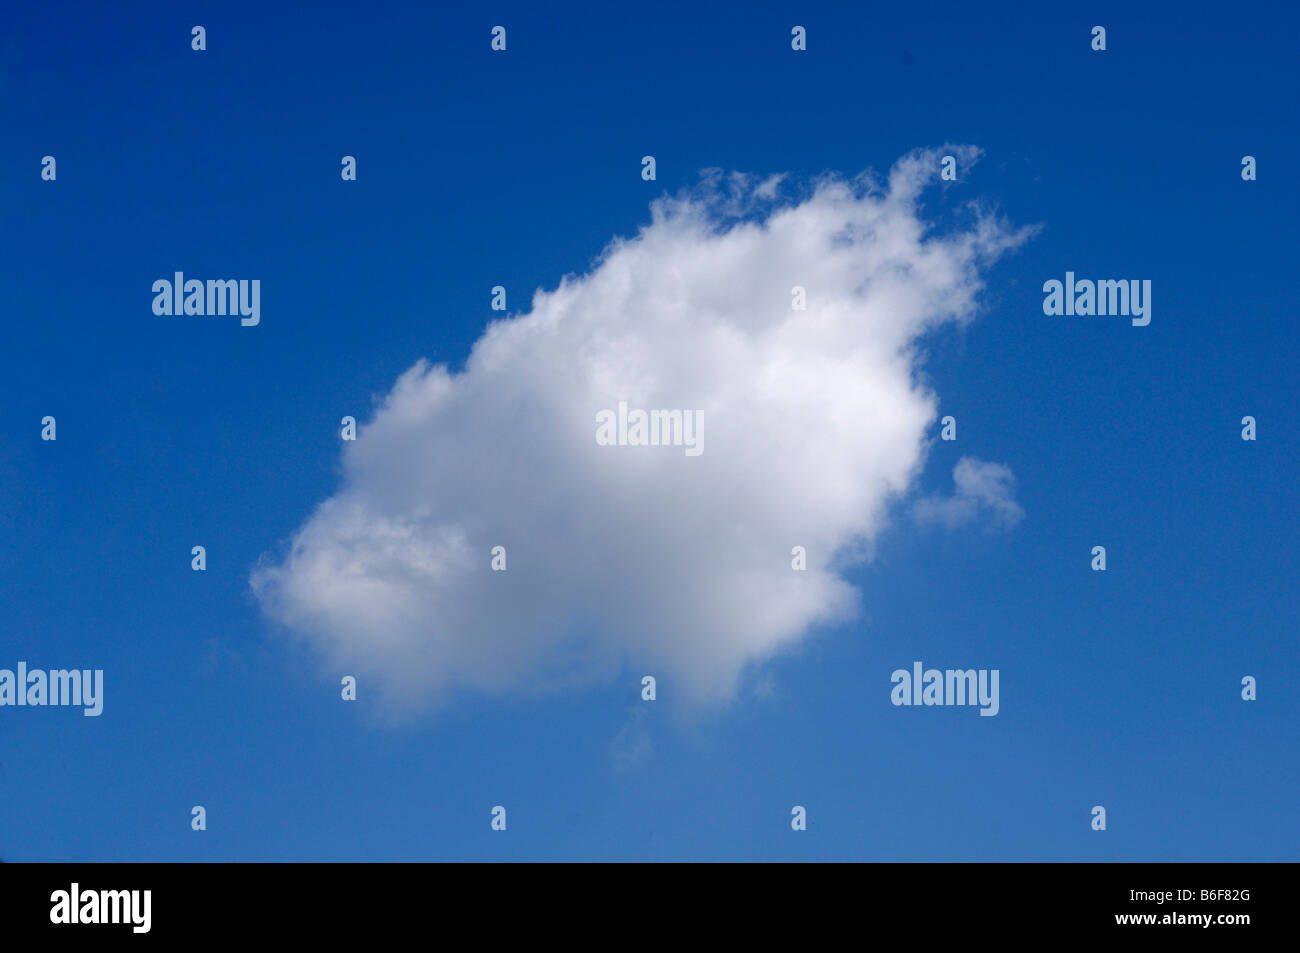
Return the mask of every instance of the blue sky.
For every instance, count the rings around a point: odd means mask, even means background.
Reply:
[[[1294,860],[1297,842],[1297,466],[1294,303],[1295,14],[1268,5],[1010,6],[994,15],[955,3],[899,12],[857,6],[765,3],[719,6],[404,9],[385,6],[135,5],[124,11],[55,4],[12,13],[4,38],[3,281],[8,302],[0,478],[0,666],[103,668],[106,711],[0,708],[0,857],[10,860],[839,859],[920,860]],[[695,184],[706,167],[809,178],[887,169],[905,152],[968,143],[985,154],[946,194],[991,203],[1009,222],[1042,230],[988,267],[975,321],[926,335],[920,373],[959,426],[958,442],[930,444],[914,492],[943,493],[965,453],[1010,466],[1024,518],[1013,527],[920,527],[900,513],[875,536],[873,561],[844,570],[864,605],[855,621],[817,628],[752,673],[766,689],[702,710],[642,701],[635,659],[608,677],[552,693],[459,691],[433,709],[392,721],[363,698],[341,703],[337,675],[265,615],[248,579],[341,485],[339,417],[362,419],[420,357],[460,369],[490,319],[488,288],[507,285],[513,312],[649,222],[651,199]],[[1000,669],[1001,712],[891,706],[889,673],[920,658],[927,666]],[[150,285],[174,273],[262,279],[262,322],[154,316]],[[1041,283],[1065,274],[1152,280],[1153,322],[1043,315]],[[509,51],[493,55],[488,30],[506,25]],[[358,181],[340,181],[340,156],[357,156]],[[508,807],[508,832],[489,831],[489,810]],[[1259,181],[1241,181],[1241,156],[1258,157]],[[808,27],[808,51],[790,51],[792,25]],[[1108,571],[1089,571],[1089,550],[1106,545]],[[1088,48],[1093,24],[1107,26],[1107,52]],[[208,808],[208,831],[189,830],[194,804]],[[789,829],[794,804],[808,807],[808,831]],[[193,24],[207,27],[208,51],[189,49]],[[189,570],[194,544],[207,546],[207,572]],[[640,180],[642,155],[657,157],[657,182]],[[1241,701],[1242,676],[1258,678],[1259,700]],[[58,441],[39,439],[44,415],[58,418]],[[1239,439],[1245,414],[1258,419],[1258,440]],[[57,181],[39,179],[45,154],[57,157]],[[1109,812],[1104,834],[1088,825],[1095,804]]]

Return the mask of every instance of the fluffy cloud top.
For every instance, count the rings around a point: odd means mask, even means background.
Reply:
[[[918,501],[913,509],[918,522],[939,524],[952,528],[971,522],[986,514],[995,524],[1007,527],[1014,525],[1023,518],[1023,511],[1014,500],[1015,478],[1011,470],[1004,465],[982,461],[973,457],[962,457],[954,469],[954,494],[946,497],[927,497]]]
[[[836,556],[870,542],[883,524],[889,502],[907,491],[920,466],[937,400],[915,380],[915,339],[936,325],[973,316],[983,266],[1026,236],[972,207],[965,225],[935,232],[919,205],[922,187],[937,179],[938,153],[916,153],[899,160],[886,180],[826,178],[802,189],[780,178],[709,175],[697,191],[653,203],[651,222],[632,239],[613,241],[589,272],[534,295],[530,311],[489,325],[460,373],[420,361],[404,373],[344,454],[344,483],[296,533],[286,554],[259,564],[250,580],[266,614],[307,639],[333,671],[351,673],[394,705],[419,707],[456,690],[494,692],[610,676],[624,665],[659,676],[662,694],[701,700],[728,698],[746,667],[796,643],[817,625],[845,620],[857,611],[857,593],[837,572]],[[678,446],[598,446],[596,415],[622,402],[633,408],[701,411],[704,453],[690,457]],[[507,547],[507,571],[490,570],[490,549]],[[791,570],[793,546],[806,547],[807,571]],[[807,310],[792,309],[793,287],[806,288]],[[957,150],[968,168],[974,152]]]

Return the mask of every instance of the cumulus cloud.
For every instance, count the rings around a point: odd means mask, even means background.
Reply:
[[[840,574],[844,555],[870,542],[920,469],[937,400],[916,378],[917,337],[946,322],[966,322],[975,314],[984,266],[1027,236],[974,206],[941,231],[926,221],[922,189],[937,178],[939,152],[901,158],[883,182],[868,174],[800,185],[782,177],[707,174],[699,188],[652,203],[650,222],[631,238],[614,240],[587,272],[535,293],[528,311],[488,325],[460,373],[420,361],[403,373],[343,455],[343,485],[298,530],[282,554],[263,558],[250,579],[265,614],[307,640],[331,671],[354,674],[392,705],[417,708],[457,691],[496,693],[612,677],[625,666],[659,676],[661,694],[694,701],[729,699],[747,667],[798,643],[815,627],[855,616],[859,594]],[[624,402],[631,408],[699,411],[705,438],[697,457],[671,446],[602,446],[596,441],[597,415]],[[490,570],[490,550],[506,547],[507,571]],[[806,572],[790,567],[794,546],[807,550]],[[792,309],[793,287],[806,288],[807,310]],[[948,147],[968,167],[975,153]]]
[[[952,529],[985,516],[995,524],[1005,527],[1013,526],[1023,518],[1024,512],[1014,500],[1015,478],[1011,470],[1004,465],[982,461],[973,457],[965,456],[960,459],[953,472],[954,493],[948,496],[930,496],[918,500],[914,507],[914,515],[919,522],[938,524]]]

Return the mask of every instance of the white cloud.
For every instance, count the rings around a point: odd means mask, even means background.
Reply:
[[[629,711],[627,720],[611,742],[609,748],[609,757],[611,768],[616,772],[627,772],[644,767],[652,758],[654,749],[653,728],[654,721],[649,717],[649,706],[644,702],[636,702]]]
[[[966,456],[960,459],[953,472],[954,492],[951,496],[930,496],[917,501],[914,507],[914,515],[919,522],[938,524],[953,528],[972,522],[983,515],[996,524],[1006,527],[1014,525],[1023,518],[1024,512],[1014,500],[1015,478],[1009,467]]]
[[[826,178],[796,194],[789,180],[710,174],[697,191],[653,203],[651,223],[630,240],[614,240],[588,273],[535,294],[530,312],[490,324],[459,374],[421,361],[404,373],[344,455],[344,484],[297,532],[287,553],[254,569],[251,582],[266,614],[307,639],[332,672],[348,672],[397,707],[420,707],[457,690],[500,692],[614,676],[625,664],[660,677],[661,692],[694,701],[728,699],[746,666],[798,643],[812,627],[853,617],[859,595],[831,565],[836,553],[868,543],[883,524],[888,504],[907,491],[921,464],[937,400],[914,379],[916,337],[945,321],[967,321],[974,313],[982,266],[1026,236],[973,208],[964,227],[933,234],[918,205],[922,186],[937,179],[938,152],[911,154],[898,162],[887,180]],[[707,439],[700,457],[669,447],[597,446],[595,415],[623,400],[631,407],[701,410]],[[508,571],[489,571],[489,550],[507,546]],[[808,550],[807,572],[792,572],[790,551],[797,544]],[[807,311],[791,310],[791,288],[807,288]],[[976,152],[959,150],[966,168]]]

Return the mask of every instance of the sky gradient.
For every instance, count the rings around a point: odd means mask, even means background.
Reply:
[[[0,856],[7,860],[859,859],[866,860],[1294,860],[1300,843],[1296,576],[1300,572],[1294,275],[1297,240],[1294,13],[1270,5],[1096,4],[1067,13],[1024,3],[993,15],[955,4],[907,11],[766,3],[718,6],[402,9],[381,4],[276,10],[264,4],[132,5],[128,11],[57,3],[6,13],[0,198],[8,320],[0,387],[0,667],[103,668],[104,715],[54,708],[0,708]],[[1036,234],[985,267],[973,321],[923,335],[917,372],[960,429],[950,444],[931,426],[921,471],[873,540],[871,561],[843,569],[863,605],[854,621],[817,629],[752,672],[733,700],[703,707],[641,701],[639,666],[556,691],[455,692],[432,709],[395,718],[369,701],[341,702],[337,674],[263,612],[249,575],[343,485],[339,417],[368,421],[400,376],[422,358],[460,371],[490,320],[489,288],[507,286],[512,313],[651,221],[650,201],[695,186],[709,167],[809,183],[824,174],[886,173],[902,155],[952,143],[984,153],[925,214],[938,222],[972,199]],[[907,509],[917,497],[951,492],[953,469],[966,454],[1010,467],[1023,518],[1011,525],[918,525]],[[1001,671],[1001,712],[891,706],[890,673],[913,663]],[[262,321],[153,315],[151,283],[174,273],[262,279]],[[1043,315],[1043,281],[1078,276],[1152,280],[1153,321]],[[340,181],[340,156],[357,156],[358,181]],[[494,24],[508,27],[508,52],[488,49]],[[808,51],[790,50],[792,25],[808,27]],[[508,831],[490,831],[489,810],[508,807]],[[1107,572],[1088,569],[1093,545],[1107,547]],[[208,830],[190,830],[190,806],[206,806]],[[790,830],[791,806],[807,806],[808,830]],[[1107,51],[1089,49],[1092,25],[1107,26]],[[194,544],[207,546],[207,572],[189,569]],[[57,157],[57,181],[40,180],[41,156]],[[58,441],[39,439],[44,415],[58,418]],[[190,50],[192,25],[206,26],[208,50]],[[1090,808],[1106,806],[1107,831],[1090,830]],[[1243,155],[1258,158],[1258,181],[1241,180]],[[1241,700],[1242,676],[1258,679],[1258,701]],[[657,181],[640,179],[644,154],[657,157]],[[1240,439],[1242,416],[1258,420],[1258,440]]]

